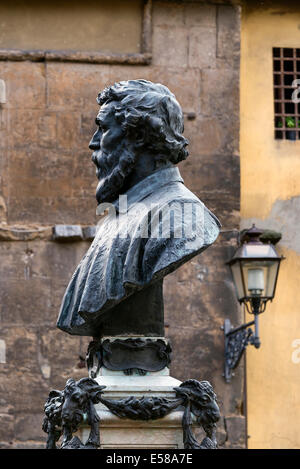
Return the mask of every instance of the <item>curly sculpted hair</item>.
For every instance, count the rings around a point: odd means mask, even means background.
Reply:
[[[156,159],[166,161],[171,161],[174,165],[187,158],[188,152],[186,148],[188,141],[182,134],[184,129],[182,110],[173,93],[165,86],[161,84],[140,79],[119,82],[103,90],[98,96],[97,101],[99,105],[116,102],[115,111],[115,117],[127,134],[143,135],[143,141],[142,146],[153,153]]]

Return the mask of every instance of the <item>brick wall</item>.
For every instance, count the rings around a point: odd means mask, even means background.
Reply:
[[[0,254],[1,258],[0,271],[0,338],[5,358],[0,365],[0,448],[35,448],[44,446],[45,436],[41,429],[44,403],[51,388],[62,389],[68,377],[79,378],[86,375],[86,370],[80,367],[79,354],[84,356],[89,338],[72,337],[56,329],[55,325],[62,296],[75,267],[88,247],[88,242],[59,243],[51,240],[51,227],[58,223],[92,225],[97,222],[95,214],[96,203],[94,194],[97,183],[88,144],[94,129],[94,120],[98,107],[95,98],[102,88],[118,80],[142,78],[163,83],[174,92],[185,113],[185,136],[190,139],[190,157],[179,166],[186,184],[221,219],[223,231],[215,245],[165,279],[165,311],[166,333],[172,340],[174,350],[171,371],[173,376],[181,380],[189,378],[210,380],[217,391],[223,418],[219,426],[219,439],[222,447],[239,447],[244,445],[245,437],[244,418],[242,414],[243,388],[243,367],[239,369],[232,383],[226,386],[222,378],[223,356],[223,338],[220,327],[227,316],[235,323],[241,319],[229,274],[224,264],[232,252],[239,223],[239,160],[238,149],[239,127],[239,9],[226,3],[219,4],[184,2],[177,3],[154,1],[153,12],[153,64],[143,66],[82,64],[46,62],[41,63],[0,61],[0,78],[6,81],[7,103],[0,108]]]

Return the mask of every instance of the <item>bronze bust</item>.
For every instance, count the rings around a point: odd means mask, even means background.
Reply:
[[[88,147],[93,150],[92,159],[96,166],[99,182],[96,193],[99,210],[109,207],[109,213],[100,219],[94,241],[78,266],[65,292],[57,324],[59,328],[71,334],[99,337],[117,335],[164,336],[163,294],[162,289],[164,277],[211,245],[219,235],[220,225],[218,220],[193,193],[186,188],[176,165],[188,156],[187,146],[188,142],[183,136],[183,113],[175,97],[167,87],[144,80],[130,80],[117,83],[101,92],[96,99],[101,107],[95,121],[98,127]]]

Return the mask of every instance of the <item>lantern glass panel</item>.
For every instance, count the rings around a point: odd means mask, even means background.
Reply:
[[[236,262],[230,265],[234,282],[238,299],[239,300],[240,300],[245,297],[245,293],[242,276],[242,271],[241,266],[239,261]]]
[[[268,298],[272,299],[274,295],[277,275],[279,263],[278,260],[267,260],[264,259],[260,260],[242,260],[242,268],[246,293],[245,297],[251,297],[254,293],[259,294],[264,298]],[[254,270],[258,271],[255,279],[259,288],[256,291],[252,289],[248,289],[254,286]],[[260,270],[261,274],[257,274]]]

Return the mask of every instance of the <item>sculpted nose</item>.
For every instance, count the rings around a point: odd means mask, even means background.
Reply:
[[[100,149],[100,143],[101,133],[98,129],[93,136],[89,144],[89,148],[92,150],[96,150]]]
[[[220,411],[218,406],[215,402],[215,405],[212,411],[212,414],[215,421],[218,421],[219,420],[221,415],[220,416]]]

